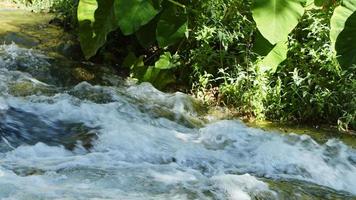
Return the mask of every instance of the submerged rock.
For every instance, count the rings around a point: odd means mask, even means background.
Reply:
[[[92,141],[97,138],[95,128],[91,128],[79,123],[60,121],[52,121],[49,119],[42,118],[36,114],[9,107],[4,113],[0,113],[0,143],[7,143],[0,146],[5,146],[7,145],[12,148],[15,148],[22,145],[34,145],[38,143],[44,143],[48,145],[60,146],[61,145],[71,150],[81,146],[88,149],[92,148]],[[5,149],[0,149],[1,152]]]

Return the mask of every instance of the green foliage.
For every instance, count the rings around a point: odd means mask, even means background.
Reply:
[[[166,52],[160,56],[160,58],[156,61],[154,66],[145,66],[143,59],[143,56],[137,58],[133,52],[130,52],[123,62],[123,66],[130,69],[133,77],[138,79],[139,82],[149,82],[153,83],[153,85],[159,89],[162,89],[169,84],[175,82],[174,74],[172,74],[170,70],[177,68],[179,65],[177,55],[172,56],[169,52]]]
[[[186,12],[184,5],[171,0],[155,0],[151,1],[145,0],[80,0],[78,8],[79,34],[81,46],[87,60],[97,54],[98,50],[105,45],[109,34],[114,31],[121,32],[123,36],[130,36],[135,35],[138,41],[149,53],[147,60],[143,60],[144,55],[136,59],[128,67],[131,71],[131,75],[136,78],[141,82],[146,81],[150,82],[160,89],[174,81],[174,73],[172,69],[172,55],[168,52],[160,56],[161,49],[165,49],[175,44],[184,37],[188,30]],[[154,58],[158,61],[154,65]],[[133,57],[128,55],[127,58]]]
[[[354,68],[341,69],[335,56],[329,36],[330,29],[329,22],[331,12],[326,13],[322,13],[317,10],[312,10],[307,12],[296,29],[292,34],[289,40],[289,46],[287,59],[279,68],[276,74],[270,77],[271,92],[269,93],[266,104],[267,109],[266,116],[271,119],[294,120],[304,122],[309,122],[320,123],[324,122],[336,124],[337,121],[343,122],[346,127],[348,123],[344,116],[348,116],[348,119],[355,117],[355,113],[356,105],[354,100],[356,88],[355,81]],[[274,93],[275,90],[281,91],[278,94]]]
[[[140,35],[145,34],[145,31],[153,31],[150,29],[142,29],[144,25],[152,23],[159,23],[156,25],[150,24],[154,27],[157,27],[156,36],[158,42],[162,48],[166,47],[184,37],[184,33],[187,31],[186,20],[184,17],[183,13],[175,12],[176,5],[165,0],[161,1],[133,0],[110,0],[106,1],[100,0],[80,0],[78,9],[79,31],[80,40],[84,54],[87,59],[95,55],[99,49],[105,44],[106,38],[109,33],[119,28],[124,35],[132,35],[139,31]],[[159,19],[158,22],[155,19],[156,15]],[[140,37],[142,42],[144,40]]]
[[[81,47],[86,58],[96,60],[101,56],[118,66],[139,82],[150,82],[160,90],[173,83],[180,85],[190,85],[194,94],[208,103],[215,103],[237,107],[241,114],[252,118],[278,120],[288,120],[317,123],[333,123],[338,125],[340,129],[346,130],[350,127],[355,128],[356,104],[355,66],[356,62],[356,4],[354,0],[200,0],[193,1],[172,0],[80,0],[77,12]],[[33,0],[33,4],[40,7],[50,2],[52,10],[57,10],[67,16],[73,15],[72,9],[77,3],[69,0]]]
[[[80,0],[57,0],[55,1],[54,1],[50,8],[50,12],[55,14],[55,20],[53,21],[57,21],[57,25],[63,26],[62,27],[66,30],[74,30],[77,26],[77,8],[79,1]]]
[[[258,118],[266,118],[272,120],[285,120],[309,123],[338,123],[341,129],[347,129],[347,126],[356,127],[352,123],[355,118],[355,84],[354,67],[340,68],[339,64],[330,40],[330,19],[333,12],[332,6],[328,9],[315,7],[307,9],[302,18],[300,15],[296,25],[284,24],[291,32],[284,31],[284,36],[280,35],[280,38],[288,38],[286,43],[281,42],[273,46],[260,32],[263,32],[263,25],[255,24],[253,20],[249,4],[240,0],[221,0],[217,2],[207,1],[193,6],[202,12],[196,16],[190,17],[196,19],[192,22],[195,26],[191,36],[185,63],[193,67],[193,92],[201,99],[211,101],[211,93],[220,103],[236,106],[242,115]],[[264,29],[272,27],[266,22]],[[218,86],[219,94],[213,93]],[[226,16],[230,16],[225,22]],[[226,13],[235,13],[230,15]]]
[[[334,47],[338,36],[342,31],[344,29],[346,20],[356,11],[356,6],[353,0],[344,0],[340,6],[336,7],[330,21],[331,25],[330,38],[333,45]]]
[[[84,54],[89,58],[95,55],[100,48],[105,47],[108,35],[113,32],[118,36],[113,39],[125,38],[129,44],[117,47],[117,52],[131,51],[131,53],[121,53],[125,58],[122,65],[130,70],[130,75],[140,82],[148,81],[161,89],[177,81],[191,83],[193,92],[198,97],[210,103],[216,101],[223,104],[238,107],[241,114],[253,118],[277,120],[290,120],[320,123],[337,123],[341,129],[346,129],[355,120],[355,79],[352,65],[355,61],[355,27],[354,10],[350,10],[351,0],[346,0],[334,11],[334,7],[339,5],[338,1],[320,0],[213,0],[198,0],[182,5],[180,1],[166,0],[133,0],[109,0],[104,3],[99,0],[81,0],[78,10],[80,38]],[[340,11],[344,9],[348,9],[348,13]]]

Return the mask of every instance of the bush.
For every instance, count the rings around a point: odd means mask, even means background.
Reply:
[[[300,122],[317,124],[321,123],[338,124],[340,129],[355,128],[356,99],[355,94],[355,67],[341,68],[338,63],[329,38],[330,30],[330,18],[332,14],[332,9],[317,9],[307,10],[297,27],[290,35],[288,41],[288,55],[286,60],[280,65],[275,73],[262,72],[258,64],[260,58],[255,52],[254,45],[259,33],[249,11],[250,4],[239,0],[221,0],[217,1],[197,1],[194,6],[198,11],[191,17],[193,26],[192,30],[193,34],[182,53],[187,68],[191,67],[191,81],[194,94],[209,104],[216,103],[237,107],[240,114],[252,118]]]

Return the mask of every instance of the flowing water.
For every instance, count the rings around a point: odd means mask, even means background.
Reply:
[[[32,20],[25,22],[17,19],[24,16],[23,12],[11,10],[0,10],[0,23],[3,28],[0,37],[2,41],[0,47],[0,199],[28,200],[49,199],[192,199],[240,200],[255,199],[356,199],[356,149],[337,139],[330,138],[324,142],[318,142],[307,135],[285,134],[248,127],[237,120],[228,120],[209,122],[201,120],[194,100],[182,93],[168,94],[160,92],[148,84],[135,85],[127,83],[114,75],[109,68],[69,59],[70,49],[74,49],[65,33],[47,24],[46,17],[30,14]]]

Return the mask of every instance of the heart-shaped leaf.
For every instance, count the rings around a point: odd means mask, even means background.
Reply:
[[[275,44],[282,41],[286,41],[289,33],[297,26],[299,20],[304,13],[304,6],[303,8],[304,1],[296,0],[253,0],[252,11],[253,17],[261,34],[272,44]]]

